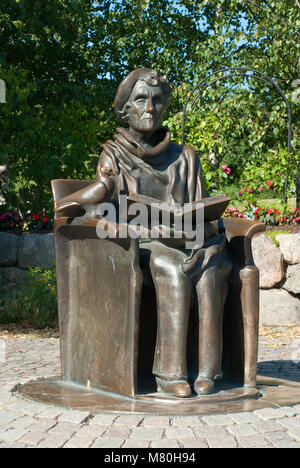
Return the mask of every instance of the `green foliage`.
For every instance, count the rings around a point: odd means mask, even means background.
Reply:
[[[299,83],[297,86],[299,47],[299,7],[294,0],[160,0],[51,0],[2,0],[0,14],[0,77],[7,83],[7,104],[0,104],[0,164],[8,164],[9,176],[9,188],[5,195],[10,207],[26,210],[51,210],[50,180],[57,178],[93,179],[97,160],[104,142],[112,136],[117,124],[112,105],[117,85],[124,76],[135,67],[148,66],[166,73],[174,84],[174,97],[165,119],[173,131],[175,139],[180,142],[183,106],[188,92],[211,71],[228,66],[250,66],[266,73],[280,85],[292,106],[293,118],[293,153],[289,167],[291,192],[296,174],[299,170],[299,130],[296,125],[299,120]],[[274,190],[282,197],[286,168],[287,115],[285,105],[280,96],[265,83],[237,77],[208,88],[204,96],[188,114],[186,142],[195,146],[201,158],[207,183],[213,191],[223,191],[229,187],[241,188],[255,178],[256,184],[274,178]],[[208,157],[214,150],[219,161],[219,168],[212,173]],[[231,169],[230,175],[220,168],[224,163]]]
[[[55,269],[49,270],[43,270],[39,268],[33,268],[29,270],[26,279],[19,288],[13,289],[11,293],[3,298],[0,310],[0,323],[17,323],[22,322],[33,326],[37,328],[53,327],[57,326],[58,319],[57,318],[56,280]]]
[[[289,234],[292,232],[288,230],[280,231],[282,230],[276,230],[272,231],[268,231],[263,234],[271,238],[272,242],[276,245],[279,246],[279,242],[277,241],[276,236],[280,234]]]

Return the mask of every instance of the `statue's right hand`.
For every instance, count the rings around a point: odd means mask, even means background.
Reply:
[[[98,180],[105,179],[105,181],[112,176],[115,175],[113,170],[110,167],[106,166],[100,167],[102,166],[98,166],[97,169],[96,179]]]

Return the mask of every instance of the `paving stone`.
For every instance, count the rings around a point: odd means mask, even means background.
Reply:
[[[149,428],[139,427],[135,427],[132,429],[132,433],[131,433],[129,438],[131,439],[135,439],[152,440],[152,441],[159,440],[162,438],[163,433],[163,429],[159,428]]]
[[[298,413],[292,408],[290,407],[282,407],[280,408],[266,408],[259,410],[254,411],[254,414],[263,419],[278,419],[283,418],[286,416],[293,416]]]
[[[149,448],[150,444],[150,440],[141,440],[135,439],[137,440],[128,439],[124,441],[126,442],[122,445],[122,448]]]
[[[30,416],[24,416],[24,417],[16,419],[11,423],[13,428],[23,429],[28,428],[34,424],[36,423],[36,419]]]
[[[45,419],[55,419],[59,417],[63,413],[63,409],[53,408],[49,408],[37,414],[38,418]]]
[[[207,441],[203,438],[181,438],[183,439],[178,439],[179,444],[184,448],[208,448],[208,446]]]
[[[273,420],[260,420],[256,422],[253,425],[254,428],[261,433],[267,433],[279,431],[282,431],[282,426]]]
[[[48,436],[46,432],[30,431],[19,440],[19,442],[24,444],[26,445],[35,446],[37,445]]]
[[[239,424],[243,424],[254,423],[258,421],[259,420],[257,416],[252,413],[248,412],[243,412],[245,413],[232,413],[228,415],[233,421],[234,423]]]
[[[105,426],[95,425],[94,426],[86,425],[87,426],[83,426],[76,432],[75,437],[83,438],[84,437],[94,437],[95,439],[99,437],[105,433],[109,427]]]
[[[179,448],[179,445],[175,439],[161,439],[163,440],[156,441],[152,441],[151,444],[151,448]]]
[[[187,427],[178,427],[174,426],[166,429],[165,434],[166,432],[166,437],[170,439],[187,438],[192,438],[194,435],[192,429],[191,429]]]
[[[267,433],[264,433],[264,437],[270,442],[277,448],[300,448],[300,444],[295,441],[288,433],[278,432],[271,432]]]
[[[17,442],[8,443],[10,442],[3,442],[1,443],[0,444],[0,448],[7,449],[16,449],[20,448],[23,449],[27,447],[24,444]]]
[[[127,415],[122,415],[117,417],[114,421],[114,424],[119,425],[137,426],[143,421],[144,417],[145,416],[137,415],[129,415],[125,414]]]
[[[55,426],[50,429],[49,434],[69,434],[69,436],[70,436],[75,433],[78,429],[78,425],[75,423],[62,422],[58,422]]]
[[[28,432],[26,429],[9,429],[6,431],[1,431],[0,434],[0,439],[1,441],[5,441],[12,442],[17,441],[22,437]]]
[[[200,417],[198,416],[178,416],[173,418],[173,426],[181,426],[179,427],[186,426],[198,426],[202,425],[200,421]]]
[[[10,410],[6,411],[1,411],[1,424],[9,424],[13,421],[23,416],[24,416],[22,412],[18,411]]]
[[[163,427],[165,428],[170,426],[170,417],[166,416],[145,416],[144,421],[143,419],[142,426],[145,427],[159,427],[157,426]]]
[[[11,403],[15,404],[17,406],[15,406],[18,410],[19,411],[26,415],[33,416],[37,415],[41,410],[41,406],[38,404],[30,404],[22,401],[16,398],[11,398]]]
[[[224,436],[214,435],[216,436],[211,436],[207,438],[207,440],[209,448],[237,448],[237,443],[233,436],[228,435]]]
[[[105,433],[105,437],[114,438],[112,437],[121,438],[127,439],[129,436],[130,432],[131,432],[130,428],[131,427],[119,425],[121,426],[111,426],[110,429],[109,427]]]
[[[228,415],[210,415],[208,416],[204,416],[202,419],[203,421],[211,426],[224,426],[232,424],[232,421]]]
[[[102,434],[98,431],[95,431],[96,427],[91,428],[88,426],[83,426],[64,446],[64,448],[87,448],[91,446],[95,440],[99,438]]]
[[[243,424],[237,425],[238,424],[234,425],[228,426],[226,428],[228,432],[234,436],[246,436],[255,435],[257,432],[254,427],[250,424]]]
[[[69,410],[71,411],[66,411],[61,414],[58,418],[59,423],[60,422],[68,422],[72,423],[79,424],[83,423],[90,415],[92,413],[88,412],[79,411]]]
[[[112,424],[114,420],[118,417],[116,414],[97,414],[89,421],[89,425],[104,425],[108,426]]]
[[[300,428],[300,419],[296,418],[286,418],[278,420],[278,423],[285,428],[286,428],[286,430],[294,429],[296,430]]]
[[[259,434],[259,435],[239,436],[237,438],[239,445],[244,448],[262,448],[266,447],[270,444],[269,443],[263,436]]]
[[[58,433],[60,434],[48,434],[45,440],[44,440],[38,444],[38,448],[59,448],[63,446],[67,441],[69,439],[69,435],[68,434],[64,434]]]
[[[49,420],[44,419],[40,420],[39,420],[31,426],[30,427],[30,431],[39,432],[45,432],[51,429],[57,425],[57,421],[55,420]]]
[[[228,435],[224,427],[217,426],[217,430],[215,426],[204,426],[202,427],[194,427],[193,430],[194,434],[196,438],[207,438],[211,436],[213,437],[216,435],[216,431],[218,435],[224,437]]]
[[[103,437],[105,438],[100,438],[95,441],[92,446],[92,448],[118,448],[122,446],[124,442],[124,439],[112,438],[107,438]]]
[[[288,434],[298,442],[300,442],[300,425],[299,427],[289,428],[287,431]]]
[[[90,448],[90,447],[94,441],[94,439],[89,441],[89,440],[77,438],[76,437],[69,440],[64,444],[63,448],[76,449]]]

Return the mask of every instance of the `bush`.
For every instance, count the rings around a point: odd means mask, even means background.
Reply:
[[[18,323],[22,322],[33,326],[37,328],[56,327],[58,323],[58,317],[56,291],[56,274],[55,269],[49,270],[43,270],[40,268],[33,268],[29,270],[27,277],[22,286],[14,290],[8,295],[3,298],[0,309],[0,323]]]
[[[225,210],[224,217],[232,217],[245,218],[260,222],[262,222],[268,226],[288,226],[286,225],[295,226],[300,225],[300,212],[298,208],[291,209],[286,205],[282,204],[276,208],[273,206],[262,206],[264,205],[256,206],[252,203],[250,209],[249,207],[244,210],[243,211],[241,207],[231,206]]]
[[[0,231],[11,232],[18,232],[27,231],[32,232],[47,231],[52,230],[53,226],[52,220],[45,210],[41,211],[29,211],[24,215],[18,210],[8,209],[4,207],[0,207]]]

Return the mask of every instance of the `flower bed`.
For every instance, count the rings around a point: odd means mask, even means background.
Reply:
[[[240,211],[236,206],[231,206],[225,210],[224,216],[227,217],[229,216],[234,217],[251,219],[252,220],[262,222],[268,226],[300,226],[300,212],[298,208],[291,209],[287,208],[284,208],[280,210],[275,208],[269,208],[265,206],[256,206],[251,204],[250,208],[243,211]]]
[[[2,210],[0,213],[0,231],[9,232],[35,232],[46,231],[48,232],[52,230],[52,223],[46,211],[39,211],[29,212],[24,215],[18,210]]]

